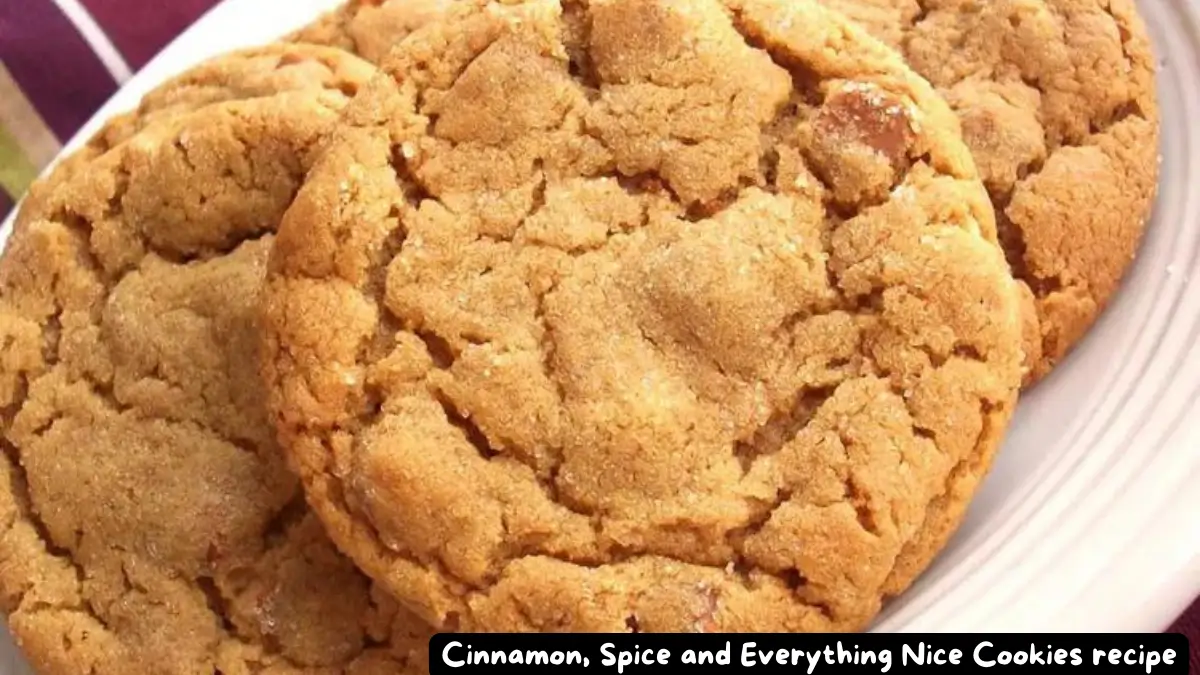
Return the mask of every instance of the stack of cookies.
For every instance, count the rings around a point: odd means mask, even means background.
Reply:
[[[925,569],[954,531],[999,448],[1022,387],[1035,386],[1088,330],[1132,260],[1156,190],[1158,133],[1150,45],[1130,0],[356,0],[279,43],[218,57],[164,84],[60,164],[26,199],[0,264],[0,515],[0,600],[22,650],[41,674],[378,674],[426,671],[425,641],[435,631],[858,631]]]

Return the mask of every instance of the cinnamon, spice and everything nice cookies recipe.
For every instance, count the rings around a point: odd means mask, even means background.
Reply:
[[[367,579],[328,540],[273,441],[257,366],[259,327],[258,294],[275,228],[349,96],[374,70],[349,54],[289,45],[217,58],[148,95],[139,110],[117,121],[35,189],[0,261],[0,448],[0,602],[17,643],[36,671],[45,675],[155,675],[166,674],[377,675],[426,672],[428,627]]]
[[[493,2],[462,0],[401,43],[351,105],[280,226],[264,287],[264,371],[280,439],[330,537],[364,571],[436,628],[472,630],[814,631],[860,629],[923,570],[953,531],[999,445],[1022,378],[1021,298],[998,243],[992,208],[950,107],[891,50],[813,0],[626,0]]]

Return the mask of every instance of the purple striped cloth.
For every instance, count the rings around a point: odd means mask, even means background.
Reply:
[[[60,148],[118,88],[121,83],[218,1],[213,0],[0,0],[0,218],[7,214],[40,170],[55,156]]]
[[[39,170],[116,89],[129,72],[137,69],[217,2],[213,0],[0,0],[0,217],[7,213]],[[1192,672],[1200,672],[1200,662],[1195,645],[1200,645],[1200,602],[1196,603],[1170,630],[1187,634],[1193,645]]]

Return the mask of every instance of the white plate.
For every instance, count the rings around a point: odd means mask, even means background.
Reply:
[[[1161,631],[1200,593],[1200,193],[1188,187],[1200,184],[1200,128],[1188,123],[1200,119],[1200,0],[1141,0],[1161,64],[1159,90],[1163,121],[1163,179],[1155,215],[1137,262],[1118,297],[1090,335],[1057,371],[1023,399],[1004,449],[957,537],[915,586],[886,610],[875,630],[1015,632],[1072,631]],[[225,0],[159,55],[117,94],[67,147],[76,148],[112,114],[132,108],[148,89],[202,59],[233,48],[266,42],[338,4],[338,0]],[[27,673],[9,640],[0,641],[0,675]],[[1,244],[10,225],[3,224]]]

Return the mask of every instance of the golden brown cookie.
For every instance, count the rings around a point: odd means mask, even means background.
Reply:
[[[861,628],[926,566],[956,526],[1005,429],[1020,381],[1020,300],[994,236],[993,216],[950,109],[894,53],[812,0],[625,0],[494,2],[463,0],[445,18],[410,35],[353,104],[282,224],[267,277],[264,368],[282,440],[332,538],[363,569],[432,623],[471,630],[672,631],[711,630],[804,631]]]
[[[352,96],[374,73],[374,67],[361,59],[336,48],[302,44],[281,43],[231,52],[206,61],[163,83],[147,94],[136,109],[113,117],[80,149],[64,159],[55,169],[59,180],[152,124],[220,102],[270,96],[286,91],[330,91]],[[23,223],[36,216],[42,209],[37,205],[45,196],[45,184],[37,183],[32,188],[19,217]]]
[[[370,63],[339,49],[317,45],[288,43],[284,42],[241,50],[222,55],[190,69],[157,87],[143,98],[137,111],[143,127],[157,116],[194,110],[218,102],[270,96],[283,92],[320,90],[337,91],[351,98],[376,70]]]
[[[401,609],[338,553],[309,512],[273,441],[258,374],[259,292],[273,232],[347,99],[342,93],[303,91],[215,104],[156,123],[68,173],[49,178],[40,214],[15,232],[0,262],[0,556],[0,602],[18,644],[37,671],[46,675],[191,675],[201,673],[297,675],[389,675],[425,671],[426,624]]]
[[[1051,370],[1087,332],[1116,289],[1135,256],[1157,187],[1159,122],[1154,84],[1154,62],[1148,36],[1132,0],[929,0],[919,4],[914,0],[825,0],[901,50],[913,68],[939,87],[962,121],[964,136],[995,204],[1002,242],[1015,275],[1022,281],[1032,302],[1033,338],[1027,345],[1028,383],[1035,382]]]
[[[374,63],[381,62],[393,46],[414,30],[445,11],[455,0],[348,0],[345,4],[284,39],[291,41],[333,46],[358,55]]]

